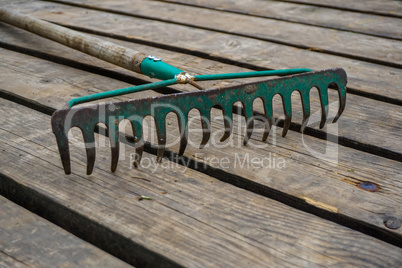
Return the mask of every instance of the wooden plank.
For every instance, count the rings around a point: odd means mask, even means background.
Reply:
[[[311,4],[309,5],[323,6],[331,8],[337,8],[343,10],[351,10],[357,12],[363,12],[371,14],[379,14],[387,16],[392,16],[400,18],[402,17],[402,3],[398,0],[383,1],[371,0],[357,0],[350,2],[342,0],[333,0],[335,1],[327,0],[279,0],[277,1],[296,3]]]
[[[398,154],[402,154],[402,144],[395,144],[395,140],[401,139],[399,128],[402,119],[398,113],[398,106],[380,102],[354,95],[348,94],[347,109],[339,121],[337,136],[341,137],[340,143],[346,146],[353,146],[350,141],[359,142],[359,147],[366,151],[374,152],[392,159],[398,159]],[[145,79],[144,77],[87,56],[36,36],[5,25],[0,28],[3,37],[2,41],[10,45],[24,47],[29,43],[29,48],[39,50],[51,56],[61,55],[72,60],[118,72],[127,75]],[[152,51],[153,54],[158,55],[168,62],[192,73],[202,74],[214,72],[220,73],[249,71],[249,69],[241,68],[180,53],[173,53],[169,51],[112,39],[106,39],[124,46],[143,51]],[[300,100],[296,96],[293,100],[293,122],[302,123],[302,110]],[[229,82],[236,83],[243,83],[247,81],[241,80],[235,81],[216,81],[215,83],[201,84],[205,86],[215,87],[229,85]],[[274,105],[274,115],[278,117],[282,116],[283,110],[280,98],[275,98]],[[313,93],[311,97],[312,105],[312,113],[320,111],[318,95]],[[192,91],[197,89],[186,86],[179,86],[175,89],[183,91]],[[330,91],[330,102],[338,100],[337,93]],[[116,85],[101,86],[102,90],[116,89]],[[4,65],[12,65],[17,59],[4,60]],[[333,117],[336,110],[335,104],[330,108],[330,116]],[[3,76],[10,81],[14,81],[13,74]],[[262,105],[256,105],[255,109],[259,112],[263,113]],[[73,97],[75,93],[66,95],[64,99],[67,100],[69,96]],[[4,73],[8,73],[8,66],[4,66]],[[317,125],[312,125],[312,129],[317,129]],[[366,135],[366,133],[375,133],[375,135]],[[356,126],[359,126],[360,131],[356,131]]]
[[[7,254],[0,252],[0,265],[3,265],[0,267],[11,267],[20,268],[29,267],[24,264],[20,262],[19,262],[12,257]]]
[[[144,17],[149,19],[165,21],[187,26],[253,38],[310,50],[315,50],[326,53],[388,65],[400,68],[402,67],[402,58],[399,46],[401,40],[391,40],[359,34],[324,28],[252,16],[246,16],[242,14],[228,13],[214,10],[182,5],[173,5],[169,3],[148,1],[137,1],[135,6],[129,4],[129,0],[109,1],[97,1],[67,0],[60,0],[56,2],[71,4],[89,8],[101,9],[110,12],[117,12],[127,15]],[[402,28],[402,20],[396,20],[392,22],[396,29]],[[386,24],[386,28],[390,28],[390,24]],[[359,19],[355,18],[355,24]]]
[[[234,13],[246,14],[252,16],[256,16],[299,23],[303,24],[336,29],[377,36],[389,38],[401,39],[402,34],[398,27],[389,27],[389,25],[399,24],[401,21],[395,18],[368,14],[361,14],[353,12],[322,7],[275,1],[265,1],[251,0],[236,2],[235,4],[229,0],[225,0],[217,2],[210,0],[157,0],[165,2],[188,5]]]
[[[77,228],[88,236],[103,237],[97,225],[88,225],[87,220],[98,222],[113,233],[106,238],[113,244],[117,233],[126,238],[126,243],[120,249],[122,254],[141,259],[131,248],[133,243],[137,243],[177,264],[189,267],[209,267],[226,266],[231,264],[260,266],[329,265],[380,266],[398,266],[401,262],[401,249],[363,234],[286,206],[277,202],[229,185],[192,170],[174,166],[149,167],[130,171],[129,157],[115,175],[98,168],[92,176],[84,177],[80,175],[86,168],[81,156],[74,154],[72,158],[78,174],[64,175],[54,161],[57,154],[49,124],[49,117],[8,101],[0,100],[2,112],[0,131],[1,162],[8,165],[1,168],[2,178],[1,190],[7,192],[6,187],[12,184],[21,185],[35,193],[37,209],[72,228]],[[167,267],[156,257],[152,263],[141,263]],[[21,198],[21,187],[16,186],[13,194]],[[101,157],[98,162],[100,166],[108,166],[108,161]],[[137,200],[140,195],[152,196],[153,200]],[[72,220],[66,222],[63,216],[67,207],[67,216]],[[23,201],[30,202],[31,196],[23,196]],[[77,221],[77,213],[85,217]]]
[[[0,266],[3,267],[105,267],[132,267],[88,243],[76,237],[55,225],[0,196]]]
[[[1,46],[26,53],[32,53],[38,57],[41,55],[44,58],[77,68],[85,68],[88,70],[97,71],[103,75],[107,75],[107,70],[112,75],[118,76],[120,73],[120,79],[126,79],[127,82],[134,83],[141,83],[159,81],[137,73],[129,71],[125,69],[98,59],[54,42],[51,42],[43,38],[4,23],[0,23],[0,31],[3,37],[1,41]],[[200,58],[195,56],[181,53],[172,53],[171,51],[140,44],[135,44],[110,38],[102,37],[103,39],[143,51],[147,51],[160,56],[166,61],[193,74],[200,74],[213,71],[217,72],[223,68],[223,70],[227,69],[227,64]],[[233,81],[210,81],[200,82],[204,87],[208,88],[226,86]],[[184,91],[188,91],[189,87],[185,85],[176,85],[171,87],[178,90]],[[249,69],[238,67],[232,67],[239,71],[250,71]],[[252,81],[257,80],[252,78],[244,81]],[[83,67],[79,67],[77,63],[83,64]],[[110,90],[110,87],[104,90]]]
[[[2,8],[0,11],[0,19],[5,22],[20,28],[37,34],[51,40],[78,50],[95,57],[136,72],[141,73],[140,65],[147,56],[137,51],[126,48],[113,43],[107,42],[101,39],[92,36],[84,35],[76,31],[47,22],[18,12],[14,12],[12,9]]]
[[[212,143],[204,150],[195,149],[191,143],[186,150],[186,158],[197,162],[199,169],[232,183],[252,188],[267,195],[292,196],[296,198],[294,202],[315,207],[338,216],[356,219],[383,232],[383,237],[400,237],[402,229],[392,230],[386,228],[383,222],[386,217],[391,216],[401,219],[401,195],[402,181],[399,162],[389,160],[341,146],[335,148],[324,141],[313,137],[305,136],[292,131],[286,139],[278,138],[280,135],[278,129],[272,132],[268,143],[262,143],[253,138],[253,144],[260,146],[241,146],[243,134],[241,127],[237,130],[238,120],[236,116],[235,132],[230,142],[223,146],[216,140],[221,132],[223,124],[217,119],[213,126],[213,135],[216,148]],[[11,72],[1,69],[7,79],[1,82],[3,89],[55,108],[63,106],[64,100],[59,97],[71,94],[84,95],[89,87],[94,92],[104,90],[108,86],[114,88],[125,87],[127,84],[111,79],[8,51],[4,53],[3,62],[9,57],[14,56],[11,61],[15,65],[10,68]],[[255,168],[247,159],[245,165],[241,165],[246,157],[266,160],[268,165],[270,156],[286,162],[285,170],[276,166],[262,166]],[[177,122],[169,119],[167,127],[168,143],[177,138]],[[367,192],[355,187],[364,182],[370,182],[381,186],[378,192]],[[322,153],[322,149],[339,149],[328,153],[326,161],[315,157],[308,147]],[[198,144],[201,139],[199,133],[191,131],[190,141]],[[137,98],[157,94],[153,92],[141,92],[133,95],[129,98]],[[225,168],[220,168],[220,162],[213,163],[212,159],[225,159],[230,165]],[[45,83],[38,82],[44,77],[53,77]],[[77,150],[82,159],[86,158],[82,150]],[[219,115],[219,111],[213,111],[213,117]],[[328,160],[338,161],[338,163],[330,162]],[[115,100],[125,99],[121,97]]]
[[[399,80],[401,69],[393,68],[331,55],[298,49],[254,39],[186,27],[172,24],[89,10],[50,3],[35,2],[18,5],[19,10],[44,19],[73,26],[78,26],[95,31],[125,39],[152,42],[159,45],[162,43],[190,53],[209,55],[216,59],[221,59],[238,62],[238,64],[250,64],[265,68],[280,69],[284,68],[305,67],[316,69],[324,69],[336,66],[341,66],[347,71],[349,79],[349,88],[354,91],[375,96],[385,99],[393,103],[400,103],[402,98],[402,92],[396,89],[394,80]],[[276,55],[271,57],[265,55]]]

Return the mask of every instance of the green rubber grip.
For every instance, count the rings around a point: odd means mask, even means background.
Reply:
[[[142,73],[152,78],[156,78],[162,80],[166,80],[175,78],[175,75],[182,73],[184,71],[177,68],[162,61],[161,59],[154,56],[149,56],[143,60],[140,66],[141,70]]]

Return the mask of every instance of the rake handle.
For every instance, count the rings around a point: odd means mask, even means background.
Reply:
[[[54,41],[116,65],[138,73],[142,73],[153,78],[166,79],[171,79],[178,73],[182,72],[181,70],[169,65],[154,57],[150,57],[140,52],[85,34],[51,23],[32,17],[32,16],[9,10],[10,9],[0,8],[0,20],[17,27]]]
[[[164,62],[159,58],[152,56],[147,56],[140,52],[82,33],[51,23],[35,18],[31,16],[0,7],[0,21],[4,22],[67,46],[103,60],[135,72],[147,75],[152,78],[157,78],[165,81],[144,85],[125,88],[81,97],[70,100],[66,104],[67,109],[77,104],[121,95],[146,90],[172,85],[178,83],[191,83],[191,81],[201,81],[223,79],[229,79],[253,77],[281,75],[290,75],[313,71],[305,68],[294,69],[262,71],[238,73],[219,74],[190,76],[181,70]],[[184,81],[179,80],[181,77],[185,77]]]

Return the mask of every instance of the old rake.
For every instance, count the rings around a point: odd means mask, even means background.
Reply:
[[[308,69],[291,69],[221,74],[199,75],[193,76],[164,62],[159,58],[146,55],[134,50],[84,34],[66,28],[6,9],[0,9],[0,20],[114,64],[125,68],[163,81],[99,93],[70,100],[63,109],[55,111],[51,120],[53,132],[55,134],[65,173],[70,175],[71,169],[68,136],[68,132],[73,126],[81,129],[86,147],[87,159],[87,175],[92,173],[95,161],[95,128],[98,123],[103,123],[107,126],[111,147],[111,170],[116,171],[119,155],[119,122],[124,119],[128,119],[131,123],[136,143],[136,153],[135,166],[139,165],[144,148],[142,121],[146,116],[150,115],[154,116],[158,142],[157,158],[159,162],[163,158],[166,141],[166,115],[171,112],[177,113],[181,136],[180,142],[179,155],[183,154],[187,145],[188,133],[188,112],[193,109],[198,109],[201,115],[201,123],[203,130],[203,136],[200,147],[204,147],[210,139],[210,112],[213,107],[220,107],[223,111],[225,131],[220,141],[226,140],[231,135],[232,127],[232,106],[239,101],[243,104],[243,113],[247,123],[244,144],[248,142],[254,126],[253,102],[257,97],[263,101],[266,121],[262,141],[266,140],[273,122],[272,101],[274,95],[279,94],[282,98],[285,118],[282,136],[285,136],[290,126],[292,114],[291,99],[292,92],[296,90],[300,92],[303,109],[303,119],[301,131],[303,131],[310,115],[310,89],[315,86],[318,90],[321,102],[321,117],[320,128],[324,127],[328,113],[328,87],[338,89],[339,100],[339,110],[332,122],[336,122],[345,108],[346,96],[346,72],[341,68],[316,71]],[[215,89],[209,89],[187,93],[180,93],[145,99],[130,100],[122,102],[98,104],[72,108],[73,105],[135,92],[163,87],[180,83],[185,84],[190,84],[200,89],[196,81],[257,77],[261,76],[285,76],[279,78],[258,82]]]

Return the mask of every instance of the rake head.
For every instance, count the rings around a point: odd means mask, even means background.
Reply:
[[[73,126],[81,129],[86,147],[87,159],[87,175],[91,174],[94,166],[95,158],[95,140],[94,131],[97,123],[104,123],[107,127],[111,146],[112,156],[111,170],[115,171],[117,166],[119,154],[119,122],[124,119],[128,119],[131,123],[136,141],[136,156],[135,165],[139,165],[144,148],[142,121],[148,115],[154,116],[158,141],[157,159],[162,160],[166,143],[166,115],[171,112],[177,113],[181,135],[179,155],[183,154],[187,145],[188,133],[188,112],[193,109],[198,109],[201,115],[201,123],[203,130],[203,136],[200,147],[204,147],[210,139],[210,114],[212,107],[221,107],[224,117],[225,131],[221,141],[225,140],[230,136],[232,128],[232,107],[234,103],[240,101],[243,105],[244,114],[247,124],[246,134],[244,140],[245,145],[251,136],[254,123],[253,102],[257,97],[263,101],[266,121],[263,137],[263,141],[267,139],[273,121],[272,98],[277,94],[281,95],[284,108],[285,119],[282,136],[285,136],[290,126],[292,114],[291,99],[292,92],[296,90],[300,92],[303,110],[302,132],[310,115],[310,89],[314,87],[318,88],[321,102],[321,119],[320,128],[324,127],[328,113],[328,88],[332,87],[338,90],[339,100],[339,110],[333,121],[335,123],[345,108],[346,96],[346,72],[339,68],[294,75],[255,83],[251,83],[218,89],[212,89],[188,93],[181,93],[152,98],[133,100],[123,102],[91,105],[83,107],[59,110],[52,115],[52,128],[56,138],[63,166],[66,174],[71,174],[71,169],[68,136],[68,132]]]

